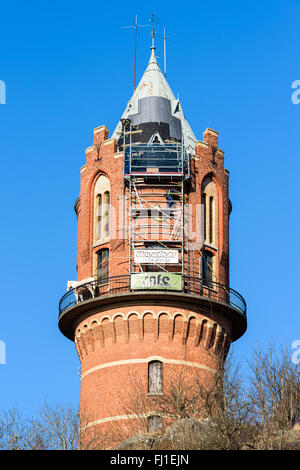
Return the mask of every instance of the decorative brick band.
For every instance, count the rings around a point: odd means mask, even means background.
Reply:
[[[142,341],[151,334],[153,341],[159,341],[162,335],[170,342],[178,339],[183,345],[188,343],[193,347],[197,347],[201,346],[207,350],[219,355],[227,354],[230,343],[229,333],[217,323],[212,321],[208,318],[202,316],[201,318],[187,312],[176,312],[172,314],[167,311],[162,311],[157,314],[148,310],[142,313],[140,312],[117,313],[112,316],[106,314],[100,318],[94,316],[90,321],[80,325],[75,334],[75,342],[79,356],[81,360],[92,351],[94,351],[96,346],[105,347],[107,341],[117,344],[121,338],[124,343],[130,343],[132,339]]]
[[[96,420],[89,423],[83,429],[87,429],[93,426],[94,426],[108,422],[110,422],[122,420],[134,419],[147,418],[147,417],[152,415],[153,413],[149,412],[141,415],[132,414],[115,416],[111,417],[108,417]]]
[[[206,370],[213,373],[217,372],[216,370],[210,367],[194,362],[171,359],[167,359],[163,357],[159,356],[151,356],[146,358],[116,361],[99,365],[92,368],[88,370],[81,376],[81,380],[88,375],[99,370],[104,368],[123,365],[134,364],[138,364],[147,363],[156,360],[160,361],[167,364],[181,365],[186,366],[193,367]]]

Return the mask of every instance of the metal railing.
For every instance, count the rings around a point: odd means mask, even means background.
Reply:
[[[130,275],[122,275],[120,276],[115,276],[102,279],[100,284],[98,280],[88,282],[71,289],[62,297],[59,303],[59,317],[68,309],[85,301],[103,296],[112,295],[122,293],[136,292],[138,289],[130,290]],[[246,319],[246,303],[243,297],[236,291],[224,285],[208,279],[183,275],[182,278],[182,291],[176,290],[176,293],[182,292],[182,293],[198,295],[203,297],[222,302],[229,305],[234,308]],[[163,291],[166,292],[173,292],[169,289],[160,288],[155,287],[155,291],[150,288],[144,288],[139,290],[153,292]]]

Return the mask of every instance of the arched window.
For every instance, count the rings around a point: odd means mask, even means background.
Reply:
[[[94,209],[95,231],[94,240],[96,243],[103,240],[108,238],[110,234],[110,183],[107,177],[100,175],[96,183],[94,193]]]
[[[216,246],[216,223],[217,219],[216,214],[216,206],[217,194],[215,185],[211,177],[209,176],[204,178],[202,185],[202,194],[201,198],[202,204],[202,215],[203,226],[202,230],[203,240],[204,243]]]
[[[148,393],[151,394],[160,394],[163,392],[162,373],[162,366],[163,366],[162,362],[158,361],[151,361],[148,365]]]
[[[100,284],[104,284],[108,282],[109,272],[109,249],[105,248],[97,252],[97,279],[99,283]]]

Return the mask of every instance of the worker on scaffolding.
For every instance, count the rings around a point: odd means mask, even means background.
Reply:
[[[130,131],[131,121],[130,119],[124,119],[124,118],[120,120],[122,124],[122,130],[123,132]]]
[[[167,202],[167,208],[175,208],[176,206],[176,201],[174,199],[174,191],[172,189],[168,189],[165,194],[165,195]]]

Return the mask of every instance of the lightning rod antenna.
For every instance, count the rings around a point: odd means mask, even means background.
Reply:
[[[165,26],[164,28],[164,34],[163,38],[164,42],[164,76],[166,79],[166,41]]]
[[[136,59],[137,41],[137,35],[138,27],[146,27],[150,26],[148,24],[144,25],[139,25],[138,22],[138,15],[136,15],[135,20],[135,24],[132,26],[125,26],[121,28],[134,28],[135,32],[134,49],[134,92],[136,88]]]

